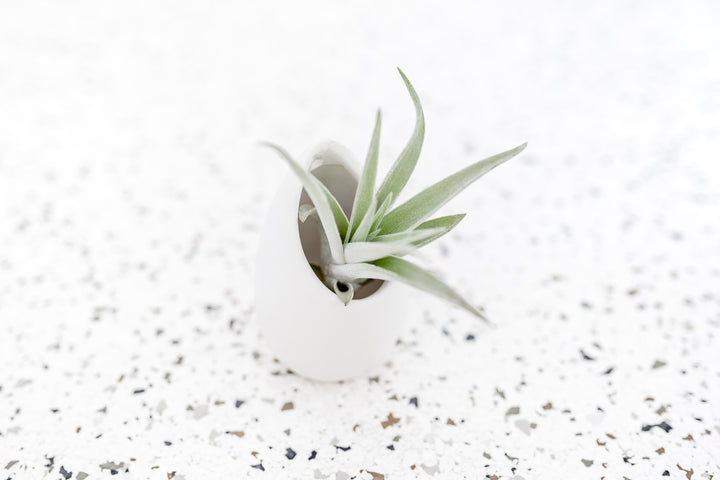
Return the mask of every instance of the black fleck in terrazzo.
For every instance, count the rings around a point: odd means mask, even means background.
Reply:
[[[720,43],[713,2],[692,2],[679,8],[611,1],[598,6],[527,2],[519,12],[502,4],[392,5],[377,15],[360,4],[324,5],[319,16],[300,3],[265,6],[240,2],[198,7],[182,1],[169,16],[163,6],[131,1],[109,13],[95,2],[81,0],[72,7],[16,1],[0,19],[0,56],[8,65],[0,80],[0,479],[143,478],[185,480],[204,478],[290,478],[388,480],[407,478],[523,480],[542,478],[710,479],[720,474],[720,161],[720,76],[712,47]],[[428,130],[413,189],[484,156],[528,139],[527,151],[452,202],[449,213],[469,212],[461,227],[425,250],[421,259],[482,307],[497,327],[488,328],[447,305],[413,293],[423,312],[412,319],[388,362],[359,379],[330,384],[306,381],[277,360],[258,336],[253,307],[254,254],[264,213],[286,167],[254,144],[259,138],[279,141],[296,153],[327,135],[339,139],[362,157],[370,127],[368,114],[381,103],[386,117],[380,167],[383,171],[405,143],[412,111],[392,69],[400,61],[425,102]]]

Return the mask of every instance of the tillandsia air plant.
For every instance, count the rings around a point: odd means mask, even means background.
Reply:
[[[301,223],[314,216],[321,231],[321,262],[311,265],[320,280],[346,305],[350,303],[359,287],[372,280],[399,281],[432,294],[463,308],[481,319],[486,320],[482,312],[456,291],[433,274],[402,257],[438,239],[450,231],[464,218],[465,213],[428,219],[436,211],[460,192],[489,171],[523,151],[527,143],[479,161],[451,175],[429,187],[398,206],[393,206],[414,170],[420,154],[425,132],[425,120],[419,97],[405,74],[398,69],[415,107],[416,122],[410,139],[378,187],[376,183],[382,114],[379,109],[366,160],[357,187],[349,219],[332,193],[314,174],[302,168],[285,149],[270,143],[263,143],[278,152],[284,158],[301,182],[311,202],[300,205],[298,213]]]

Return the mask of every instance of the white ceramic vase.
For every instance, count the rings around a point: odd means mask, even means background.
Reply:
[[[298,210],[302,194],[304,202],[306,198],[300,180],[291,172],[278,192],[271,206],[261,235],[257,262],[256,291],[256,317],[264,340],[278,359],[294,372],[313,379],[324,380],[341,380],[368,374],[387,359],[401,332],[409,307],[407,287],[393,282],[376,283],[368,286],[367,292],[378,289],[364,298],[354,299],[347,306],[317,278],[307,259],[318,255],[319,241],[317,226],[309,221],[304,224],[298,222]],[[323,181],[348,214],[353,202],[358,177],[354,159],[346,148],[335,142],[325,142],[308,151],[300,161]]]

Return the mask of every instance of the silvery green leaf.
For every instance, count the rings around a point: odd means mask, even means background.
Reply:
[[[466,214],[455,214],[457,215],[452,215],[440,217],[421,223],[415,230],[434,228],[442,228],[441,233],[415,243],[415,247],[419,248],[443,236],[451,230],[464,218]]]
[[[398,68],[400,74],[412,99],[416,112],[416,121],[414,129],[410,138],[405,147],[389,170],[376,195],[378,203],[382,204],[391,192],[396,200],[399,194],[407,183],[417,163],[421,150],[424,138],[425,128],[425,120],[420,100],[415,90],[408,79],[402,71]]]
[[[378,229],[374,229],[376,230],[371,231],[368,235],[367,241],[372,241],[379,235],[381,231]]]
[[[387,210],[392,202],[394,196],[391,192],[385,199],[378,209],[374,217],[370,230],[371,233],[368,236],[368,240],[371,240],[381,232],[381,231],[378,227],[381,221]]]
[[[354,294],[354,288],[351,282],[335,282],[333,287],[334,291],[340,300],[347,306],[353,298]]]
[[[380,223],[381,230],[386,233],[394,233],[407,230],[416,226],[467,187],[479,178],[494,168],[517,155],[525,149],[527,142],[519,146],[507,151],[482,160],[463,169],[433,185],[413,197],[387,214]]]
[[[299,220],[303,223],[306,221],[309,216],[313,215],[317,215],[317,211],[315,207],[309,204],[303,204],[299,207],[298,216]]]
[[[323,189],[321,182],[315,177],[303,169],[300,165],[295,162],[287,151],[281,147],[267,142],[262,142],[262,144],[275,150],[288,164],[301,181],[308,195],[316,208],[325,236],[327,240],[331,256],[335,263],[344,263],[343,243],[338,230],[331,207]]]
[[[417,249],[416,243],[441,234],[446,231],[444,228],[432,228],[430,229],[399,233],[394,239],[388,241],[354,242],[348,243],[345,247],[345,258],[347,263],[356,263],[372,261],[393,255],[394,256],[401,256],[411,252]]]
[[[390,242],[405,238],[408,234],[430,230],[434,231],[432,235],[424,235],[422,239],[413,243],[417,246],[424,245],[443,235],[456,226],[465,215],[464,213],[459,215],[453,215],[445,217],[440,217],[423,223],[413,230],[404,231],[390,234],[382,234],[375,237],[372,241],[379,242]]]
[[[348,227],[348,220],[344,212],[336,199],[326,186],[321,182],[319,182],[326,196],[331,209],[341,238],[345,237]]]
[[[482,320],[487,321],[486,317],[477,308],[472,305],[453,289],[435,276],[429,272],[403,259],[395,257],[387,257],[370,263],[357,263],[331,266],[332,273],[338,278],[350,281],[354,279],[371,278],[389,281],[400,281],[414,287],[432,294],[464,309]]]
[[[373,222],[376,206],[374,197],[371,197],[371,203],[370,207],[363,218],[362,221],[353,235],[351,241],[354,242],[359,242],[366,241],[370,231]]]
[[[320,246],[320,263],[319,267],[322,274],[318,276],[328,289],[334,290],[336,278],[329,274],[328,267],[331,262],[331,256],[328,241],[326,236],[322,234],[322,229],[319,236]],[[322,227],[318,225],[318,229]]]
[[[372,223],[374,212],[370,212],[370,207],[374,200],[374,190],[378,159],[379,145],[382,115],[379,109],[376,116],[376,121],[364,167],[357,188],[352,211],[349,223],[350,226],[345,237],[345,243],[349,242],[351,238],[358,229],[360,224],[364,222],[366,216],[371,216],[369,223]]]

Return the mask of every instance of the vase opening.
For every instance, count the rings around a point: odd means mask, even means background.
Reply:
[[[337,200],[348,219],[351,213],[358,182],[354,174],[343,165],[338,163],[333,163],[315,160],[310,166],[310,171],[324,184]],[[319,265],[321,257],[321,226],[314,218],[310,217],[303,223],[298,220],[299,235],[304,254],[309,264]],[[366,298],[377,292],[383,285],[384,281],[372,279],[363,284],[354,291],[353,299],[358,300]],[[298,205],[298,212],[300,206],[304,204],[312,204],[305,190],[303,188]]]

